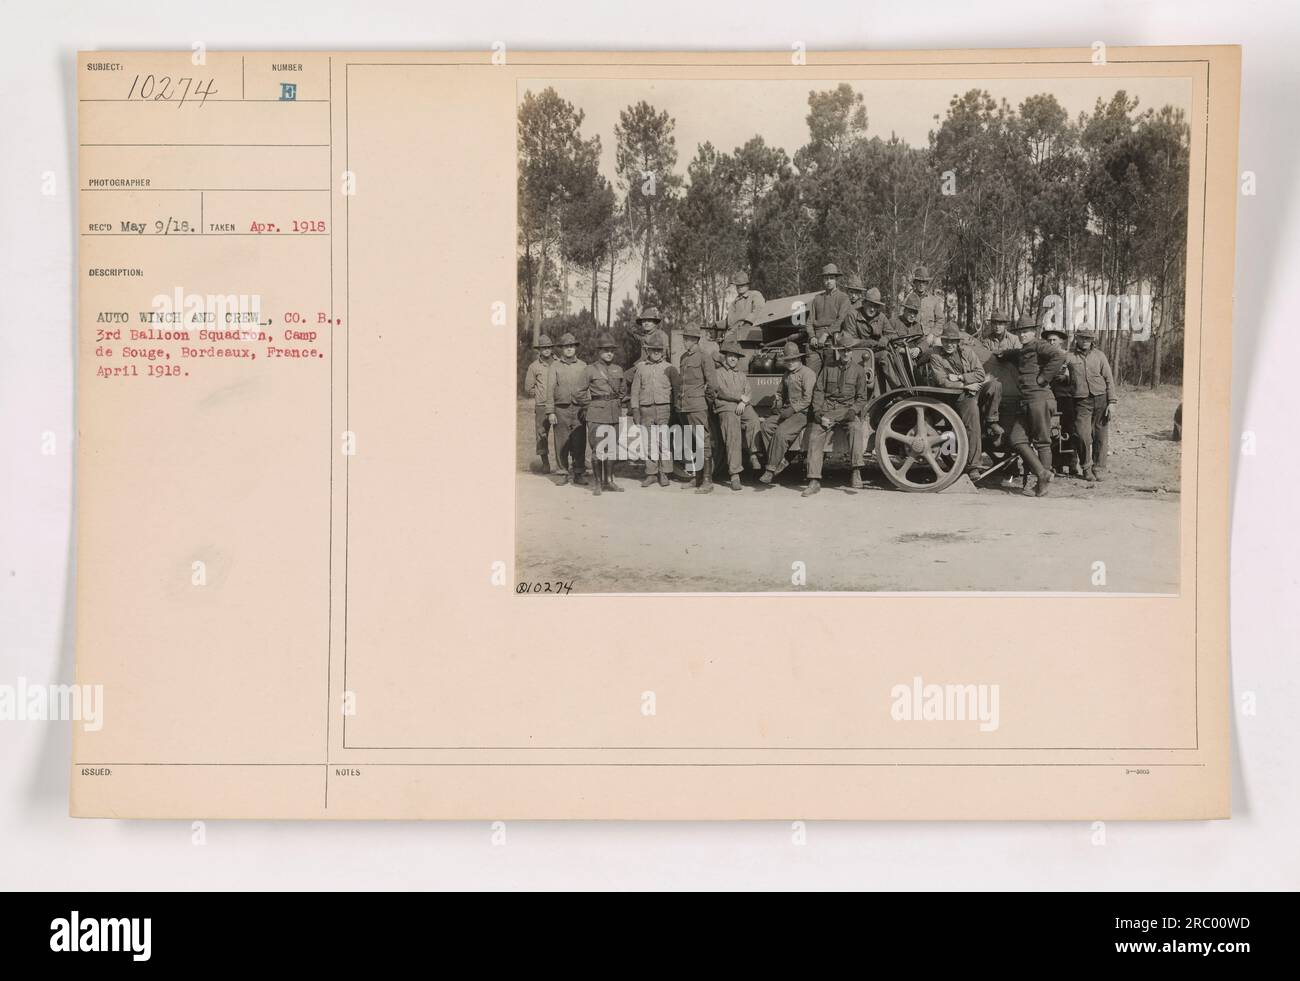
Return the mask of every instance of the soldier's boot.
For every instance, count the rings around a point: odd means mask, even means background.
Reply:
[[[1042,497],[1047,495],[1049,485],[1053,477],[1052,462],[1052,452],[1050,446],[1038,448],[1039,460],[1044,472],[1039,476],[1035,492],[1035,497]]]
[[[766,469],[759,478],[760,483],[767,484],[772,484],[774,477],[774,471],[771,469]]]
[[[641,485],[643,488],[651,486],[656,483],[657,477],[653,474],[648,474],[641,480]]]
[[[809,481],[808,485],[801,494],[802,497],[809,497],[819,493],[821,488],[819,479],[814,478]]]
[[[1095,483],[1098,479],[1095,474],[1094,469],[1091,465],[1083,467],[1083,475],[1086,482]]]
[[[593,462],[593,479],[592,484],[594,496],[600,496],[604,488],[603,472],[605,464],[600,462]]]
[[[860,468],[854,468],[851,470],[850,483],[850,487],[854,489],[863,489],[863,484],[860,471]]]
[[[1013,446],[1015,451],[1025,465],[1026,472],[1023,483],[1022,493],[1026,496],[1030,496],[1029,478],[1031,474],[1036,477],[1039,485],[1043,485],[1045,481],[1050,480],[1050,468],[1044,467],[1034,447],[1024,443]]]
[[[742,486],[739,475],[733,474],[730,479],[730,489],[733,491],[742,491]]]
[[[572,477],[572,482],[577,485],[584,486],[587,484],[585,473],[583,470],[574,470]]]
[[[569,483],[571,479],[571,474],[567,471],[561,472],[561,476],[557,486],[563,486]]]
[[[661,471],[658,476],[658,482],[661,487],[669,487],[669,478],[667,473]]]
[[[607,483],[607,490],[614,492],[622,492],[626,490],[615,481],[615,462],[611,460],[606,463]]]
[[[704,494],[711,493],[713,489],[713,480],[712,476],[713,468],[713,462],[710,455],[706,455],[701,473],[699,485],[695,489],[695,494]]]

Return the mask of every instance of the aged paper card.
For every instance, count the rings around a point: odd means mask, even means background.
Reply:
[[[124,817],[475,818],[1205,819],[1228,816],[1227,475],[1239,49],[1200,47],[810,54],[82,53],[79,66],[78,684],[102,687],[103,726],[75,732],[72,813]]]

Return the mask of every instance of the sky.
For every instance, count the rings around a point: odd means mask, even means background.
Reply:
[[[519,81],[519,98],[527,91],[539,92],[548,86],[585,113],[581,131],[585,138],[598,134],[602,142],[601,171],[616,187],[614,130],[620,111],[642,99],[673,116],[678,154],[677,171],[683,175],[699,144],[709,141],[721,152],[731,152],[758,134],[770,145],[782,147],[790,157],[808,141],[807,117],[809,91],[834,89],[841,81],[831,78],[788,80],[628,79],[623,78],[550,78]],[[888,138],[892,133],[913,146],[928,146],[928,133],[939,126],[934,117],[945,115],[952,96],[979,87],[1017,107],[1027,96],[1051,91],[1073,119],[1081,112],[1091,113],[1098,98],[1109,100],[1119,88],[1140,99],[1139,110],[1173,104],[1191,115],[1191,79],[1159,76],[1117,78],[1099,75],[1094,77],[943,79],[926,78],[854,80],[848,83],[863,94],[868,116],[867,135]],[[634,295],[639,259],[621,269],[615,279],[615,310],[625,295]]]

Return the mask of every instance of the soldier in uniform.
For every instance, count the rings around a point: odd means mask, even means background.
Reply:
[[[1062,444],[1074,448],[1076,456],[1075,476],[1084,476],[1080,465],[1083,459],[1083,453],[1075,437],[1075,406],[1073,397],[1074,381],[1078,374],[1076,367],[1077,356],[1066,348],[1067,333],[1064,329],[1049,327],[1042,330],[1040,335],[1065,353],[1065,364],[1051,381],[1050,388],[1060,416],[1060,427]],[[1060,473],[1069,473],[1069,468],[1063,459],[1059,468]]]
[[[1085,479],[1095,481],[1103,479],[1106,467],[1108,448],[1108,424],[1114,413],[1117,397],[1112,369],[1105,353],[1094,347],[1095,336],[1091,331],[1082,330],[1075,333],[1075,373],[1074,397],[1076,438],[1084,453],[1082,460]]]
[[[639,366],[646,357],[646,341],[654,335],[661,335],[664,339],[665,351],[667,347],[666,336],[660,326],[662,318],[656,307],[651,306],[643,309],[639,314],[632,332],[633,337],[639,342],[639,353],[638,360],[629,367],[624,375],[629,392]]]
[[[938,339],[945,321],[944,296],[930,291],[930,284],[933,278],[927,266],[919,265],[914,270],[912,279],[913,291],[920,299],[917,320],[926,338],[927,347],[939,344]]]
[[[547,386],[553,353],[553,343],[547,334],[541,334],[536,345],[537,357],[529,366],[526,372],[524,386],[525,394],[534,400],[535,416],[536,453],[540,458],[542,474],[551,473],[549,454],[549,441],[551,422],[547,407]]]
[[[665,358],[665,345],[662,333],[657,331],[645,341],[646,356],[632,382],[630,393],[630,406],[633,420],[640,428],[642,445],[645,451],[645,475],[641,486],[647,487],[657,482],[662,486],[668,486],[672,467],[668,429],[674,392],[678,385],[678,372]]]
[[[822,274],[824,289],[813,298],[809,321],[803,330],[809,346],[808,364],[815,372],[820,370],[822,359],[820,350],[829,339],[846,327],[851,327],[854,319],[852,305],[847,293],[837,287],[840,272],[834,262],[823,266]]]
[[[726,314],[726,334],[723,340],[740,340],[737,331],[743,320],[751,324],[757,321],[765,302],[763,295],[758,291],[750,288],[748,274],[742,270],[733,275],[732,284],[737,289],[737,294]]]
[[[807,415],[818,376],[800,360],[805,356],[795,342],[786,342],[781,359],[785,369],[785,375],[773,403],[774,413],[763,421],[761,435],[767,466],[759,479],[762,484],[770,484],[786,465],[785,457],[790,447],[807,425]]]
[[[986,379],[979,393],[979,412],[991,434],[996,438],[1004,435],[1005,430],[1001,425],[1002,405],[1007,402],[1016,402],[1019,398],[1018,384],[1015,380],[1015,368],[1011,363],[999,361],[997,357],[1000,352],[1020,347],[1020,341],[1016,335],[1008,330],[1011,318],[1004,309],[998,308],[991,313],[988,328],[972,343],[982,356]],[[1008,412],[1006,416],[1011,417],[1015,412]]]
[[[585,457],[587,441],[585,406],[582,400],[585,396],[585,379],[586,363],[576,356],[576,339],[571,332],[567,332],[560,338],[560,357],[552,362],[549,372],[546,395],[548,417],[555,431],[557,464],[565,473],[560,484],[571,482],[585,486]]]
[[[1049,402],[1051,397],[1050,383],[1065,364],[1065,352],[1049,341],[1038,337],[1039,321],[1033,314],[1022,314],[1015,328],[1021,346],[1001,352],[996,357],[1015,366],[1020,394],[1016,415],[1009,434],[1010,445],[1037,479],[1035,496],[1046,496],[1052,476],[1052,468]]]
[[[611,334],[603,332],[597,338],[598,360],[585,368],[582,400],[586,407],[586,420],[592,454],[592,464],[594,472],[593,494],[599,497],[603,490],[618,492],[625,490],[614,481],[615,459],[602,459],[601,453],[610,445],[609,432],[617,432],[620,416],[624,415],[626,393],[623,369],[613,361],[617,345]]]
[[[869,398],[866,380],[859,360],[855,355],[856,338],[847,330],[837,336],[835,345],[827,350],[827,358],[814,386],[811,403],[808,473],[809,483],[802,496],[807,497],[819,493],[824,452],[836,425],[847,425],[850,439],[851,488],[862,488],[861,471],[864,460],[865,442],[861,416]]]
[[[963,468],[968,472],[977,468],[982,454],[982,435],[979,406],[979,393],[986,380],[985,370],[977,354],[966,342],[965,333],[950,319],[940,334],[940,347],[931,349],[928,360],[928,367],[932,383],[939,387],[959,390],[956,407],[968,435],[968,454]]]
[[[757,470],[760,466],[757,455],[760,420],[752,405],[752,393],[748,376],[739,366],[743,351],[735,340],[727,340],[721,346],[724,363],[715,374],[715,409],[722,435],[722,443],[726,453],[731,490],[741,491],[740,475],[744,469],[742,447],[748,453],[751,468]]]
[[[710,438],[710,407],[716,388],[716,366],[711,355],[706,354],[700,347],[701,329],[698,324],[692,323],[683,330],[685,349],[678,363],[679,384],[677,408],[685,424],[692,428],[694,440],[699,441],[702,464],[693,473],[694,479],[682,486],[694,486],[697,494],[712,492],[712,442]]]

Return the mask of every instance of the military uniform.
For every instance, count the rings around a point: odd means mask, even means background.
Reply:
[[[1009,349],[996,356],[1016,367],[1016,381],[1020,394],[1015,419],[1008,434],[1008,442],[1038,479],[1037,496],[1046,495],[1052,471],[1050,419],[1051,383],[1064,365],[1066,352],[1049,341],[1035,337],[1029,332],[1038,330],[1037,319],[1026,313],[1016,328],[1021,340],[1021,347]]]
[[[702,443],[702,468],[694,474],[701,490],[712,488],[712,447],[710,437],[710,406],[715,390],[717,369],[712,355],[706,354],[697,344],[695,348],[682,354],[677,367],[679,377],[678,410],[687,425],[693,428],[694,437]],[[684,333],[688,341],[693,338],[698,341],[702,331],[697,327],[688,327]]]
[[[938,387],[960,390],[955,405],[968,436],[968,456],[963,465],[968,469],[978,465],[982,452],[982,436],[979,405],[979,388],[971,389],[966,386],[983,386],[986,380],[986,373],[978,355],[971,347],[955,324],[948,324],[940,337],[940,345],[930,350],[928,365],[932,383]],[[954,340],[958,342],[956,349],[951,355],[942,346],[943,340]]]
[[[604,490],[621,491],[614,481],[614,468],[617,457],[608,456],[611,446],[617,446],[619,421],[625,410],[627,394],[623,369],[618,364],[599,358],[595,363],[586,366],[583,378],[584,389],[582,400],[586,407],[586,421],[596,479],[593,490],[597,497]],[[602,332],[597,341],[598,351],[613,351],[616,347],[613,336]]]
[[[585,458],[587,439],[585,408],[587,363],[576,357],[571,359],[559,358],[554,360],[549,370],[546,394],[548,415],[555,416],[555,440],[558,466],[576,480],[582,479],[585,473]],[[561,338],[560,347],[577,344],[570,333]]]
[[[645,471],[647,479],[672,472],[671,449],[667,428],[670,422],[674,391],[677,387],[678,370],[665,360],[655,361],[647,360],[642,363],[633,381],[630,393],[630,404],[634,419],[640,427],[643,448],[645,452]]]
[[[918,266],[913,273],[913,284],[920,282],[924,284],[923,288],[914,290],[919,298],[917,321],[921,332],[926,335],[924,340],[927,345],[938,345],[940,335],[946,320],[944,296],[929,291],[929,283],[933,280],[930,272],[926,266]]]
[[[747,374],[738,367],[733,370],[724,364],[716,372],[714,383],[715,410],[722,435],[722,442],[726,453],[729,475],[735,480],[744,469],[744,451],[754,456],[758,449],[758,436],[761,422],[751,403],[752,393]],[[729,354],[739,355],[740,347],[732,341],[723,343],[721,350],[724,357]]]
[[[1118,402],[1112,370],[1106,354],[1094,347],[1086,352],[1076,350],[1072,367],[1072,398],[1074,409],[1074,431],[1085,473],[1106,470],[1108,450],[1108,407]]]
[[[766,460],[764,482],[770,482],[775,473],[783,468],[784,458],[790,447],[807,425],[807,417],[817,376],[808,366],[797,362],[802,356],[796,344],[787,342],[782,359],[788,364],[795,363],[786,372],[774,401],[774,413],[763,420],[760,436]]]
[[[535,452],[540,457],[543,472],[548,473],[550,469],[549,452],[549,439],[551,427],[547,406],[548,400],[547,389],[552,358],[544,360],[539,357],[530,364],[526,372],[524,383],[525,394],[534,400],[535,416]],[[537,346],[539,350],[552,350],[552,345],[547,335],[541,335]]]
[[[986,372],[986,380],[979,393],[979,407],[982,419],[990,425],[999,425],[1002,418],[1014,418],[1019,400],[1018,371],[1012,363],[997,358],[1002,352],[1019,348],[1021,343],[1016,335],[1004,328],[1001,333],[990,329],[976,339],[972,345],[981,352],[983,366]],[[1006,323],[1009,319],[1006,314],[995,312],[994,319],[996,323]]]
[[[726,333],[723,340],[739,340],[738,331],[743,321],[753,325],[760,318],[760,314],[766,302],[762,294],[756,290],[750,289],[743,295],[738,295],[728,310],[725,321]]]
[[[841,357],[828,359],[817,377],[811,400],[809,454],[807,475],[810,481],[820,481],[825,448],[836,425],[847,424],[850,438],[851,465],[856,472],[863,464],[865,444],[861,415],[868,401],[866,378],[858,359],[851,348],[841,352]],[[828,427],[823,420],[830,421]]]

